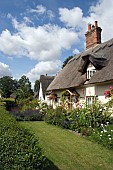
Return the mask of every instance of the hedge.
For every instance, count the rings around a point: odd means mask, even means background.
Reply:
[[[37,169],[44,170],[48,163],[45,157],[42,152],[41,148],[39,146],[39,141],[26,129],[20,126],[18,122],[2,107],[0,107],[0,169],[3,170],[32,170],[39,170]]]

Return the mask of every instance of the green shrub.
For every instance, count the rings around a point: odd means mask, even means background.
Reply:
[[[98,103],[94,103],[92,106],[80,109],[73,109],[72,111],[68,112],[60,107],[53,109],[48,110],[45,119],[45,121],[51,124],[57,125],[64,128],[67,128],[82,134],[83,135],[87,136],[91,136],[91,138],[97,141],[105,146],[109,148],[113,148],[113,118],[111,117],[111,113],[108,112],[109,108],[108,106],[106,110],[103,104]],[[103,132],[105,131],[105,133],[101,134],[102,130]],[[108,124],[107,122],[109,122],[109,126]],[[102,125],[104,128],[102,129]],[[112,128],[112,129],[110,128],[111,126]]]
[[[45,115],[48,108],[47,104],[34,99],[35,100],[30,100],[26,99],[25,101],[24,99],[22,104],[20,99],[20,102],[19,100],[18,107],[15,107],[11,109],[11,114],[17,119],[15,120],[22,121],[38,121],[43,120]]]
[[[108,122],[105,123],[107,124],[101,124],[101,126],[102,127],[93,129],[93,133],[91,135],[91,139],[95,140],[96,141],[104,146],[108,148],[113,149],[113,123],[112,125]]]
[[[36,110],[28,109],[22,112],[21,110],[21,112],[18,110],[12,110],[11,113],[15,118],[17,121],[42,121],[44,116],[42,112],[40,110]]]
[[[42,152],[42,151],[39,146],[39,141],[36,139],[34,137],[29,131],[20,126],[15,120],[15,119],[10,116],[8,112],[7,112],[2,108],[0,108],[0,167],[1,165],[0,169],[7,170],[15,170],[19,169],[20,170],[33,170],[44,169],[44,166],[45,168],[47,164],[46,159]]]

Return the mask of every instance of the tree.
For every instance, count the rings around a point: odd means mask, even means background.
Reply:
[[[2,93],[2,97],[9,98],[7,97],[11,97],[10,96],[17,88],[17,81],[15,80],[13,80],[13,78],[9,76],[5,76],[1,78],[0,79],[0,90]]]
[[[29,80],[29,78],[28,78],[24,75],[19,79],[18,84],[18,88],[17,93],[19,98],[24,99],[32,96],[33,94],[33,90],[31,88],[31,82]]]
[[[36,80],[34,86],[34,92],[38,92],[40,87],[40,81],[38,80]]]
[[[65,67],[69,60],[70,60],[75,56],[70,56],[64,60],[62,67],[63,69]]]

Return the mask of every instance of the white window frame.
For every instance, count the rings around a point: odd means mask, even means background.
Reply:
[[[88,80],[93,76],[96,71],[96,68],[90,63],[87,69],[87,71],[86,75]]]
[[[96,100],[95,96],[86,96],[86,105],[92,105],[95,101]]]

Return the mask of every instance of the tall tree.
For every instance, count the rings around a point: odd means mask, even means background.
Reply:
[[[17,81],[15,80],[13,80],[13,78],[9,76],[5,76],[1,78],[0,79],[0,91],[2,91],[2,97],[9,98],[7,97],[11,97],[10,96],[17,88]]]
[[[69,60],[70,60],[75,56],[70,56],[64,60],[62,67],[63,69],[65,67]]]
[[[29,78],[28,78],[24,75],[19,79],[18,84],[18,90],[17,91],[18,97],[22,99],[30,97],[33,95],[33,90],[31,88],[31,82],[29,80]]]
[[[34,86],[34,92],[38,92],[40,87],[40,81],[38,80],[36,80]]]

